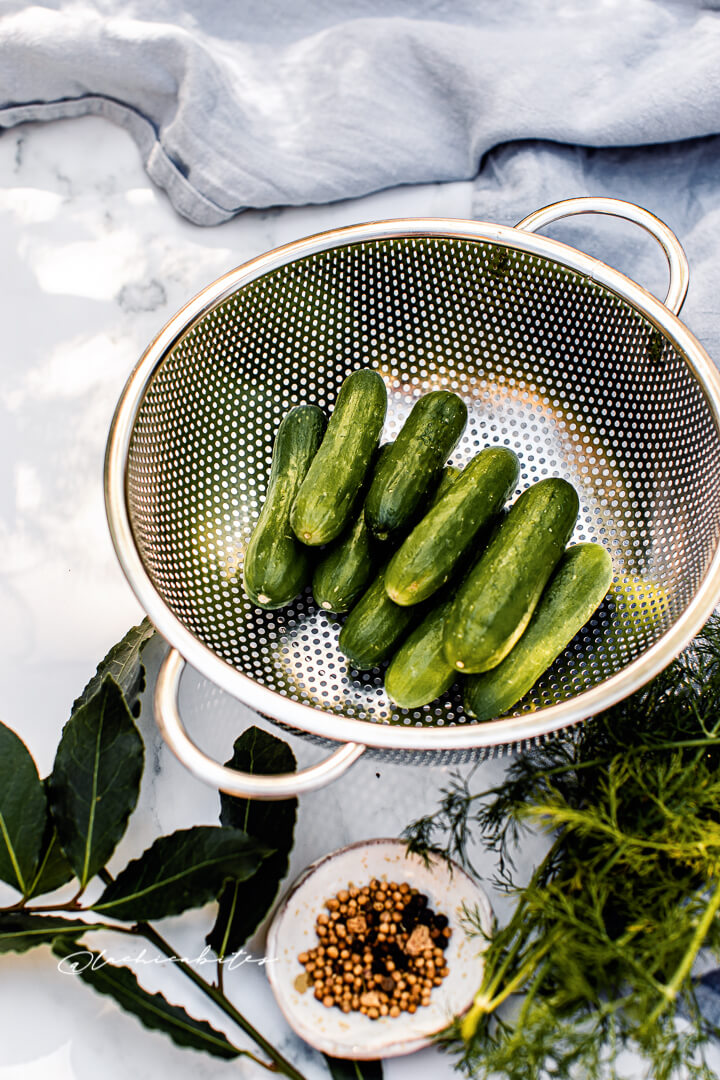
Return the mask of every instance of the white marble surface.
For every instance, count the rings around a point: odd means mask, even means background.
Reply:
[[[113,409],[132,366],[163,323],[200,288],[226,270],[276,245],[329,227],[384,217],[421,216],[471,217],[471,185],[464,183],[400,189],[330,206],[246,214],[216,229],[200,229],[180,220],[143,173],[134,144],[122,131],[97,118],[15,128],[0,136],[0,231],[3,346],[0,352],[0,674],[3,720],[21,734],[46,776],[71,703],[105,652],[142,614],[117,564],[105,520],[101,485],[104,445]],[[47,947],[21,956],[4,956],[0,965],[0,1080],[115,1080],[173,1075],[177,1079],[265,1075],[258,1065],[240,1060],[231,1066],[171,1044],[68,975],[60,974]],[[357,838],[396,834],[411,820],[432,806],[448,770],[361,761],[337,784],[302,798],[290,877],[320,855]],[[218,795],[191,777],[161,745],[147,705],[140,721],[149,756],[138,810],[111,866],[121,866],[163,831],[217,820]],[[312,1080],[328,1075],[321,1058],[293,1036],[279,1014],[261,969],[245,967],[227,976],[227,992]],[[239,731],[255,716],[190,672],[184,680],[181,705],[187,716],[202,709],[208,747],[224,759]],[[137,967],[143,981],[229,1032],[223,1017],[173,970]],[[213,913],[209,908],[166,921],[165,932],[178,951],[197,956]],[[386,1064],[386,1078],[453,1076],[450,1059],[432,1049]],[[319,750],[302,739],[291,740],[301,763],[317,759]],[[478,784],[502,776],[501,764],[482,765]],[[10,890],[0,886],[0,904],[10,902]],[[148,657],[154,671],[159,650]]]
[[[330,227],[381,218],[411,216],[472,217],[472,185],[463,183],[402,188],[329,206],[246,214],[216,229],[199,229],[178,218],[143,173],[135,146],[122,131],[97,118],[11,129],[0,136],[0,263],[3,331],[0,364],[0,683],[3,689],[1,718],[24,738],[44,776],[50,771],[58,738],[72,702],[108,648],[143,616],[118,566],[106,526],[101,488],[104,445],[114,406],[133,364],[164,322],[199,289],[227,269],[280,244]],[[141,1080],[172,1074],[178,1080],[265,1076],[264,1070],[242,1059],[230,1065],[175,1046],[72,977],[60,973],[47,947],[26,954],[0,957],[0,1080]],[[302,798],[290,879],[314,858],[357,838],[397,835],[408,822],[433,807],[449,770],[361,760],[340,782]],[[120,867],[162,832],[217,820],[218,795],[188,774],[161,744],[147,704],[140,719],[148,759],[138,809],[110,867]],[[312,1080],[329,1076],[322,1059],[292,1034],[279,1013],[261,968],[246,966],[226,976],[226,990],[239,1007]],[[242,728],[258,718],[190,671],[184,680],[180,702],[184,715],[202,715],[205,747],[223,759]],[[230,1032],[223,1015],[172,969],[135,965],[143,983]],[[455,1075],[449,1058],[432,1049],[386,1063],[386,1080],[443,1080]],[[163,931],[181,955],[197,956],[213,915],[210,906],[164,922]],[[479,765],[474,783],[486,787],[502,777],[502,763]],[[291,742],[301,764],[318,759],[319,749],[295,737]],[[112,956],[129,954],[124,942],[103,941]],[[152,677],[161,651],[154,645],[147,656]],[[524,849],[525,870],[530,871],[536,844]],[[491,874],[495,864],[478,853],[477,863]],[[498,914],[503,915],[503,896],[490,894]],[[11,891],[0,885],[0,905],[10,902]]]

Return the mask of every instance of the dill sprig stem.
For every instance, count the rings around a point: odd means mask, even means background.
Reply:
[[[674,841],[664,842],[641,838],[636,835],[629,835],[613,824],[607,824],[594,816],[590,819],[588,814],[581,810],[575,810],[566,806],[561,807],[550,804],[528,807],[527,816],[531,818],[544,819],[548,827],[556,828],[561,825],[570,828],[587,826],[595,833],[601,833],[611,837],[618,845],[622,845],[626,848],[632,847],[670,854],[674,854],[679,846]],[[688,854],[706,855],[707,844],[701,841],[685,844],[685,849]]]
[[[476,1032],[480,1020],[483,1016],[493,1012],[511,996],[521,991],[530,978],[537,969],[539,963],[554,945],[558,935],[551,935],[543,943],[528,951],[524,955],[514,976],[504,985],[502,990],[497,992],[502,976],[495,977],[487,987],[483,986],[475,996],[473,1004],[461,1022],[461,1035],[466,1041],[470,1040]],[[508,967],[506,962],[501,968]]]
[[[505,950],[500,963],[492,969],[486,967],[482,984],[476,995],[475,1001],[482,999],[491,1002],[511,965],[515,964],[519,954],[525,943],[521,929],[525,916],[527,905],[525,901],[521,899],[503,936],[510,938],[511,943]],[[531,884],[536,883],[544,868],[544,863],[533,873]],[[522,965],[522,960],[518,962]]]
[[[480,991],[491,997],[501,983],[507,970],[514,961],[523,944],[522,934],[515,934],[510,947],[506,950],[501,962],[492,974],[489,970]],[[513,924],[517,924],[522,917],[525,907],[521,902],[515,913],[511,924],[507,929],[507,933],[511,932]]]
[[[521,1009],[517,1019],[516,1030],[522,1030],[523,1025],[525,1018],[528,1014],[541,986],[551,968],[550,961],[546,958],[540,966],[527,988]]]
[[[720,879],[718,881],[702,916],[698,921],[694,934],[671,980],[662,987],[662,998],[648,1017],[641,1030],[645,1030],[651,1027],[668,1007],[673,1004],[683,984],[690,974],[695,959],[707,935],[709,929],[720,907]]]

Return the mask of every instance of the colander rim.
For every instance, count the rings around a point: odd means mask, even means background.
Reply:
[[[240,701],[263,714],[288,726],[336,742],[352,742],[376,749],[415,751],[469,749],[528,743],[570,727],[624,699],[660,672],[685,648],[708,619],[720,599],[720,543],[690,603],[659,640],[619,672],[574,697],[530,712],[486,722],[431,727],[393,724],[356,719],[296,701],[258,683],[221,658],[193,634],[170,610],[146,571],[133,535],[126,498],[127,460],[134,422],[152,375],[175,345],[196,323],[240,288],[281,267],[332,248],[389,239],[456,239],[496,244],[549,260],[583,276],[625,301],[654,325],[681,355],[706,399],[720,440],[720,375],[705,349],[681,320],[652,294],[620,271],[563,242],[510,226],[454,218],[397,218],[357,224],[313,234],[281,246],[239,265],[208,284],[170,319],[145,350],[128,379],[117,404],[108,435],[104,472],[105,506],[111,538],[122,569],[138,601],[162,636],[196,671]]]

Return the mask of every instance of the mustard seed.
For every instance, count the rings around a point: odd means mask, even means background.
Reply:
[[[328,1007],[334,1005],[344,1013],[359,1011],[373,1020],[383,1016],[395,1017],[429,1004],[432,987],[441,984],[448,970],[444,954],[451,933],[446,916],[434,913],[428,906],[428,898],[405,882],[382,882],[375,878],[367,885],[359,887],[352,884],[326,900],[314,923],[318,941],[315,948],[299,954],[297,959],[305,969],[305,977],[313,988],[314,996]]]

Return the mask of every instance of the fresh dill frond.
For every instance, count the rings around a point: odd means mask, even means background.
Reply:
[[[410,846],[469,864],[471,845],[480,843],[498,855],[497,883],[509,893],[515,905],[508,923],[496,932],[484,954],[481,983],[470,1011],[443,1033],[440,1041],[471,1077],[503,1076],[511,1080],[622,1078],[624,1050],[640,1056],[651,1080],[707,1080],[715,1075],[703,1056],[715,1032],[701,1015],[695,996],[693,968],[700,951],[720,957],[720,619],[714,616],[691,647],[644,689],[571,732],[523,754],[513,762],[501,787],[474,794],[465,780],[453,776],[437,810],[406,830]],[[518,884],[512,854],[524,829],[544,830],[551,846],[526,885]],[[678,1006],[685,1020],[678,1026]]]

